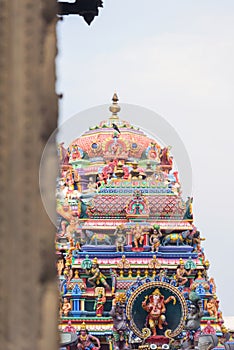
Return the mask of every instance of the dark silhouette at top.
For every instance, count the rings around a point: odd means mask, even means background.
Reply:
[[[118,127],[115,123],[112,123],[113,129],[114,129],[119,133],[121,133]]]

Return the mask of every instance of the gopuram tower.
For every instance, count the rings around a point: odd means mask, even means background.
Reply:
[[[58,180],[57,207],[58,223],[56,243],[58,276],[61,299],[60,304],[60,330],[78,336],[74,342],[74,348],[83,349],[158,349],[202,348],[202,344],[211,344],[210,348],[217,346],[219,339],[224,339],[227,333],[219,306],[214,279],[208,275],[209,262],[206,258],[202,245],[204,238],[193,222],[192,197],[184,201],[178,172],[174,169],[169,147],[162,146],[159,142],[128,122],[118,118],[119,108],[117,95],[114,94],[110,118],[92,127],[72,142],[67,149],[59,144],[60,166],[60,176]]]

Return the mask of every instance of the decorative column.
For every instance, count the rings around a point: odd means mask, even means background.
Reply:
[[[0,283],[0,339],[1,349],[8,350],[42,350],[49,349],[58,350],[57,320],[58,316],[58,295],[56,277],[54,246],[55,227],[50,221],[42,205],[39,186],[39,169],[41,154],[49,136],[56,128],[57,120],[57,97],[55,93],[56,19],[56,0],[0,0],[0,48],[1,52],[0,59],[0,171],[1,175],[0,190],[1,223],[0,228],[0,262],[1,266]],[[57,169],[55,143],[50,144],[50,157],[44,165],[44,169],[47,176],[44,191],[49,191],[52,199],[55,192],[55,181]]]
[[[80,313],[80,301],[81,291],[78,285],[79,284],[76,284],[72,291],[72,298],[73,306],[72,313],[74,316],[78,316]]]

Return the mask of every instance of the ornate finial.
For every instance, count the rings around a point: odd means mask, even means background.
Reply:
[[[180,258],[179,261],[179,265],[184,265],[184,262],[182,258]]]
[[[97,257],[95,257],[92,262],[94,264],[98,264],[98,260]]]
[[[160,295],[161,296],[160,290],[157,288],[152,292],[152,295]]]
[[[202,279],[202,271],[199,270],[198,273],[198,277],[196,278],[201,279]]]
[[[118,100],[119,100],[117,95],[115,92],[112,99],[113,102],[111,106],[110,105],[109,109],[112,113],[112,116],[110,118],[111,122],[113,120],[118,120],[119,118],[117,114],[120,110],[121,109],[119,105],[118,104]]]
[[[112,98],[112,101],[115,103],[119,101],[117,100],[119,100],[117,95],[115,92]]]
[[[86,325],[84,321],[83,322],[81,325],[80,330],[86,330]]]
[[[207,270],[209,268],[210,264],[210,263],[207,259],[204,263],[204,266]]]

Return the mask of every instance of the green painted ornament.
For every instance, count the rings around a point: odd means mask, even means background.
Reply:
[[[89,259],[89,255],[86,255],[85,259],[82,261],[81,265],[82,269],[87,269],[87,270],[91,269],[92,265],[92,261]]]

